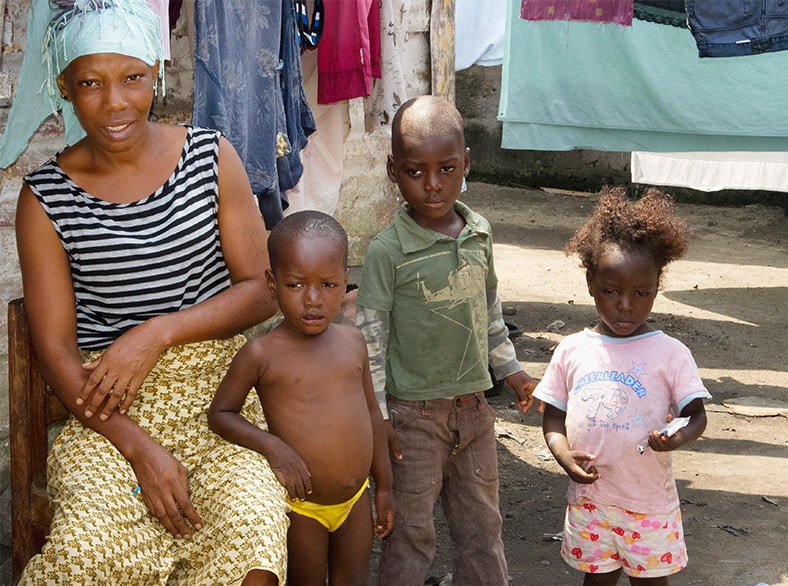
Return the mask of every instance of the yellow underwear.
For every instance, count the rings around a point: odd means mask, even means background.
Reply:
[[[367,479],[358,492],[352,498],[345,502],[331,505],[314,503],[309,501],[288,501],[291,507],[293,512],[302,516],[314,519],[324,526],[330,532],[334,532],[342,525],[349,515],[353,507],[365,492],[369,485],[369,480]]]

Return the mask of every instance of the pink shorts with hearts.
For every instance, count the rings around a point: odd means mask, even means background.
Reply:
[[[608,573],[623,567],[625,573],[631,576],[647,578],[666,576],[680,571],[688,564],[680,512],[679,508],[668,514],[646,514],[629,511],[616,506],[596,504],[582,497],[577,503],[568,505],[566,513],[561,554],[569,565],[585,573]]]

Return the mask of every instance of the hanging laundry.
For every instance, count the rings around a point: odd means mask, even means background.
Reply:
[[[146,0],[152,10],[159,18],[160,24],[159,28],[164,50],[165,59],[169,61],[171,57],[170,44],[170,29],[168,0]]]
[[[676,27],[685,30],[687,29],[686,14],[684,6],[684,0],[635,0],[634,7],[634,20],[639,20]]]
[[[659,153],[632,151],[630,165],[632,182],[637,183],[664,186],[679,186],[708,192],[728,189],[745,190],[760,190],[788,192],[788,152],[751,152],[747,151],[705,152],[665,152]]]
[[[318,56],[318,103],[327,104],[370,95],[373,77],[380,78],[380,55],[381,41],[380,4],[378,0],[324,0],[325,21]]]
[[[365,120],[368,128],[388,127],[398,109],[408,98],[408,86],[405,73],[412,70],[413,66],[409,58],[409,44],[414,42],[408,32],[412,9],[410,0],[381,0],[381,58],[381,78],[373,80],[373,86],[369,98],[364,100]]]
[[[178,20],[180,17],[183,6],[183,0],[169,0],[168,13],[170,33],[174,30]]]
[[[742,0],[686,0],[686,9],[688,24],[697,44],[699,57],[724,57],[741,56],[788,50],[788,0],[759,0],[755,2],[742,2]]]
[[[309,18],[306,0],[295,0],[296,12],[296,19],[299,33],[298,40],[302,50],[312,49],[317,47],[321,37],[324,24],[324,5],[323,0],[314,0],[314,3],[311,20]]]
[[[280,50],[280,62],[292,64],[289,68],[290,74],[283,79],[281,88],[285,113],[286,135],[290,147],[283,155],[277,154],[278,189],[285,210],[287,199],[286,192],[294,188],[300,180],[304,170],[301,153],[308,143],[307,137],[316,131],[317,126],[306,95],[299,44],[299,32],[295,22],[297,15],[293,6],[293,10],[285,9],[282,20],[282,40]]]
[[[524,20],[540,21],[545,20],[583,21],[591,22],[612,23],[624,26],[632,26],[634,0],[522,0],[520,11],[520,17]]]
[[[304,165],[304,172],[298,185],[287,193],[290,205],[285,216],[306,209],[317,210],[333,215],[338,209],[340,189],[342,183],[344,163],[344,142],[350,122],[348,118],[348,105],[346,101],[325,106],[317,103],[317,52],[308,51],[302,54],[302,69],[304,77],[304,89],[313,111],[317,130],[301,153],[301,157]]]
[[[685,15],[685,0],[635,0],[635,10],[637,11],[639,6],[648,6],[658,8],[661,10],[680,13],[681,15]],[[634,18],[638,18],[637,13],[636,13]]]
[[[475,64],[483,66],[491,66],[500,65],[503,61],[505,29],[503,15],[506,10],[506,0],[491,0],[487,2],[480,2],[476,0],[455,0],[455,71],[464,70]]]
[[[271,0],[201,0],[195,4],[195,51],[193,124],[221,130],[237,150],[244,164],[267,227],[271,229],[282,218],[288,203],[284,192],[297,183],[303,171],[299,153],[306,144],[307,136],[314,131],[314,119],[304,96],[295,8],[293,1]]]
[[[728,59],[698,59],[696,45],[686,29],[634,19],[632,27],[605,27],[589,22],[525,21],[519,18],[520,0],[510,0],[506,22],[506,50],[502,72],[498,120],[502,122],[502,148],[530,150],[557,150],[588,149],[604,151],[788,151],[788,108],[784,107],[788,88],[785,52]]]

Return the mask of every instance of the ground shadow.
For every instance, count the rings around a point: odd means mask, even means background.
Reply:
[[[682,515],[689,557],[689,565],[680,575],[680,583],[723,584],[749,586],[758,583],[773,584],[785,584],[788,577],[788,566],[775,550],[785,549],[774,542],[780,535],[785,536],[785,527],[788,522],[788,511],[784,505],[774,504],[757,495],[724,491],[700,490],[692,487],[690,482],[678,479],[677,484],[682,504]]]
[[[667,299],[690,306],[708,310],[739,320],[751,323],[755,326],[778,325],[784,327],[788,305],[788,287],[755,287],[751,288],[710,288],[687,290],[676,290],[666,291],[662,293]]]
[[[721,454],[727,454],[741,456],[755,456],[782,459],[788,459],[788,445],[777,445],[772,443],[755,441],[743,439],[725,438],[715,438],[701,437],[699,440],[682,448],[682,449],[702,454],[708,453]]]

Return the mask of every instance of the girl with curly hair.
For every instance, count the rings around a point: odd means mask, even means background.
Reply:
[[[672,198],[652,188],[636,203],[628,201],[623,188],[605,189],[590,220],[567,242],[566,253],[579,255],[590,293],[600,317],[597,326],[571,335],[561,342],[533,396],[545,403],[543,431],[549,449],[570,478],[561,555],[569,565],[585,573],[584,585],[616,585],[623,568],[632,585],[666,585],[668,576],[685,568],[687,561],[678,496],[672,472],[670,452],[698,438],[707,426],[703,400],[709,398],[689,349],[647,322],[665,266],[685,253],[690,232],[685,222],[675,214]]]

